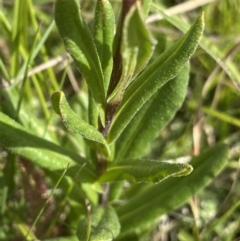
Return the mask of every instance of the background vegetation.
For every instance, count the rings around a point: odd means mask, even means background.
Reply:
[[[177,240],[183,241],[200,240],[239,240],[240,234],[240,185],[239,178],[240,130],[240,74],[239,70],[240,56],[240,0],[196,1],[167,1],[153,0],[149,17],[147,23],[154,37],[158,41],[153,58],[158,56],[182,35],[187,23],[192,23],[204,9],[206,26],[201,45],[191,60],[191,72],[187,96],[183,105],[175,117],[159,134],[153,143],[149,146],[148,157],[159,160],[178,159],[185,160],[191,155],[198,155],[203,150],[217,142],[226,142],[230,147],[230,156],[226,167],[212,183],[179,209],[159,217],[158,223],[152,224],[152,231],[144,234],[140,240]],[[82,81],[80,74],[65,50],[53,20],[54,12],[54,0],[0,0],[0,110],[17,120],[21,112],[21,121],[35,134],[82,154],[86,152],[81,144],[83,140],[66,132],[53,110],[50,101],[51,94],[57,90],[63,90],[75,112],[84,118],[87,114],[87,106],[86,83]],[[59,180],[58,176],[34,165],[27,160],[10,153],[0,146],[0,193],[1,197],[0,240],[21,240],[28,234],[27,240],[70,240],[76,229],[76,225],[84,211],[82,203],[77,202],[86,194],[90,200],[96,199],[90,185],[85,184],[78,188],[72,179],[65,177],[56,189],[55,187]],[[81,4],[84,17],[88,24],[92,27],[95,1],[82,0]],[[17,95],[11,94],[11,102],[22,108],[26,111],[15,112],[3,91],[9,88],[14,89]],[[117,19],[120,11],[120,1],[111,1]],[[168,12],[171,17],[159,16],[162,10]],[[17,100],[18,95],[23,96],[22,102]],[[139,240],[139,238],[133,236],[131,240]],[[46,203],[51,190],[53,193]],[[68,237],[65,239],[56,237]]]

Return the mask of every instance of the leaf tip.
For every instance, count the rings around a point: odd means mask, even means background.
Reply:
[[[179,172],[173,175],[173,177],[178,177],[185,176],[189,175],[193,170],[193,167],[192,166],[188,164],[184,164],[184,169],[183,169]]]

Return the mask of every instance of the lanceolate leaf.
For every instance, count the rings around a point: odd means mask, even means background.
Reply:
[[[2,113],[0,113],[0,145],[2,145],[9,151],[24,157],[38,165],[49,170],[55,171],[59,171],[64,170],[70,163],[70,167],[67,173],[68,175],[73,166],[76,172],[84,165],[84,171],[82,171],[80,178],[81,181],[91,182],[97,179],[96,178],[94,172],[88,163],[88,161],[80,156],[61,147],[51,142],[38,137],[30,133],[26,129],[10,118]]]
[[[120,226],[118,218],[115,209],[110,206],[101,207],[103,206],[97,206],[92,208],[92,211],[88,218],[88,219],[81,220],[78,226],[77,235],[79,241],[110,241],[112,240],[119,234],[120,230]]]
[[[149,31],[145,25],[141,15],[140,9],[135,4],[126,17],[123,30],[123,42],[122,46],[123,64],[129,65],[122,68],[126,68],[125,70],[125,75],[133,78],[137,76],[141,72],[148,62],[153,52],[154,48],[155,41],[152,37]],[[134,62],[134,57],[136,59]]]
[[[114,18],[114,13],[112,8],[111,5],[108,0],[97,0],[95,12],[94,25],[94,40],[100,60],[103,72],[104,78],[104,84],[105,94],[106,94],[110,80],[113,64],[112,52],[112,48],[114,33],[114,25],[115,23]]]
[[[117,211],[121,224],[121,233],[126,233],[142,226],[155,219],[161,215],[177,208],[181,205],[188,201],[189,198],[211,182],[214,177],[221,171],[226,163],[228,156],[228,147],[223,144],[219,144],[203,152],[199,157],[194,157],[190,163],[193,166],[194,170],[191,174],[185,177],[174,178],[170,178],[161,182],[158,184],[149,186],[140,193],[135,196],[124,205],[120,206]]]
[[[194,53],[197,47],[203,31],[204,25],[203,15],[201,15],[187,33],[169,49],[166,51],[143,71],[143,73],[137,77],[135,81],[130,85],[126,92],[114,118],[111,126],[109,132],[108,138],[108,142],[114,141],[120,134],[129,122],[140,109],[147,100],[160,88],[168,81],[172,79],[180,72],[184,65]]]
[[[156,136],[160,129],[162,129],[173,117],[175,113],[181,105],[185,97],[188,82],[189,72],[189,62],[183,68],[181,72],[173,80],[168,82],[153,95],[143,106],[140,110],[129,123],[119,137],[116,142],[115,159],[120,160],[126,158],[140,158],[148,146],[151,142]]]
[[[103,136],[96,128],[92,126],[76,115],[72,110],[66,100],[65,96],[63,92],[58,91],[53,93],[52,98],[52,102],[55,112],[59,115],[60,115],[66,128],[73,133],[82,135],[84,138],[103,144],[107,149],[109,153],[110,151],[106,142],[106,141]]]
[[[203,36],[199,45],[212,57],[225,72],[233,82],[236,80],[240,83],[240,74],[234,62],[229,59],[228,61],[222,61],[222,56],[224,55],[222,51],[214,45],[210,39]],[[171,17],[165,13],[163,9],[157,4],[153,3],[152,6],[153,7],[155,11],[159,11],[159,12],[163,17],[164,19],[183,32],[186,32],[186,30],[190,26],[186,22],[176,15]]]
[[[114,98],[115,101],[121,100],[123,92],[130,83],[142,70],[148,62],[151,56],[154,49],[154,41],[144,23],[139,9],[137,5],[134,5],[130,10],[125,19],[124,24],[122,36],[122,44],[121,48],[122,60],[122,75],[118,85],[111,96],[112,96],[118,92],[117,97]]]
[[[93,39],[88,28],[84,22],[81,15],[80,11],[79,0],[57,0],[56,3],[55,18],[58,29],[61,36],[64,42],[66,50],[68,51],[73,58],[79,70],[83,76],[92,92],[93,96],[95,100],[103,111],[105,104],[105,94],[103,80],[103,75],[99,58]]]
[[[100,177],[99,182],[107,182],[124,180],[136,182],[150,182],[157,183],[170,176],[176,177],[188,175],[192,171],[192,167],[188,164],[184,163],[175,163],[165,162],[150,160],[134,160],[129,159],[119,162],[111,163],[106,172]]]

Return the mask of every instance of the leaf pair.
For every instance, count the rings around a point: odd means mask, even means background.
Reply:
[[[105,182],[125,180],[132,181],[141,182],[146,181],[155,183],[161,181],[161,180],[170,176],[180,176],[188,174],[192,171],[192,167],[187,164],[179,164],[153,161],[149,160],[126,160],[114,163],[108,166],[107,172],[102,175],[99,180],[101,182]],[[88,124],[79,118],[70,108],[62,92],[55,92],[52,97],[52,102],[55,110],[62,118],[63,122],[67,129],[76,134],[80,134],[87,139],[95,141],[104,145],[110,153],[110,151],[107,144],[103,136],[92,126]]]
[[[97,0],[94,23],[94,33],[92,35],[82,17],[80,10],[79,0],[57,0],[55,10],[55,20],[66,49],[70,54],[74,60],[74,62],[86,81],[95,101],[98,105],[101,119],[104,125],[104,111],[106,103],[106,94],[110,79],[112,68],[112,46],[114,31],[114,14],[110,3],[106,0]]]
[[[121,62],[122,70],[120,80],[108,99],[109,102],[112,103],[116,102],[120,103],[125,90],[128,86],[134,79],[144,68],[152,55],[154,48],[155,41],[153,39],[149,31],[145,25],[143,21],[143,17],[141,16],[141,12],[138,5],[133,5],[130,9],[127,15],[124,20],[124,24],[122,30],[122,34],[120,42],[121,55],[122,63]]]
[[[148,66],[145,69],[134,81],[129,87],[124,94],[123,99],[113,119],[109,132],[107,139],[109,143],[114,142],[118,137],[130,121],[135,115],[142,107],[151,97],[154,93],[170,80],[180,73],[183,67],[193,54],[197,47],[204,28],[204,24],[203,13],[195,22],[188,32],[171,47],[167,50],[161,55],[152,63]]]
[[[182,104],[185,97],[188,83],[189,73],[189,62],[183,68],[179,75],[172,80],[168,82],[153,95],[142,107],[136,114],[126,127],[118,138],[116,142],[115,155],[115,160],[121,160],[127,158],[141,158],[146,150],[148,146],[154,139],[159,131],[172,119],[176,112]]]

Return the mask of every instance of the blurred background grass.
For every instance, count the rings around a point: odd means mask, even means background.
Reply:
[[[239,68],[240,58],[240,0],[196,0],[190,1],[170,0],[153,0],[150,14],[147,23],[158,43],[153,58],[155,58],[182,35],[182,31],[203,11],[205,12],[206,29],[201,45],[191,60],[191,75],[186,100],[173,121],[159,133],[158,138],[150,145],[146,156],[162,160],[178,158],[185,161],[191,155],[197,155],[205,148],[217,142],[225,142],[232,148],[228,164],[223,172],[215,178],[212,184],[202,191],[181,208],[159,218],[159,224],[143,236],[131,240],[160,240],[164,241],[177,240],[183,241],[204,240],[240,240],[240,185],[239,178],[240,130],[240,72]],[[58,122],[58,118],[52,114],[50,98],[53,91],[63,89],[74,110],[84,118],[87,118],[87,103],[86,86],[71,60],[66,53],[53,21],[54,11],[54,0],[0,0],[0,110],[13,118],[18,120],[36,134],[84,155],[86,151],[81,138],[69,135]],[[33,165],[26,160],[7,153],[0,146],[0,193],[1,199],[0,240],[23,240],[44,204],[47,196],[57,181],[58,177]],[[85,196],[94,201],[96,197],[90,185],[85,184],[80,187],[76,185],[69,178],[65,178],[55,192],[33,230],[31,230],[27,240],[41,239],[62,240],[56,238],[68,236],[67,241],[74,234],[78,220],[84,212]],[[82,0],[81,4],[84,17],[91,28],[94,11],[94,1]],[[120,11],[120,0],[111,1],[117,18]],[[170,17],[159,15],[162,11],[168,13]],[[18,106],[20,110],[17,114],[13,107]]]

